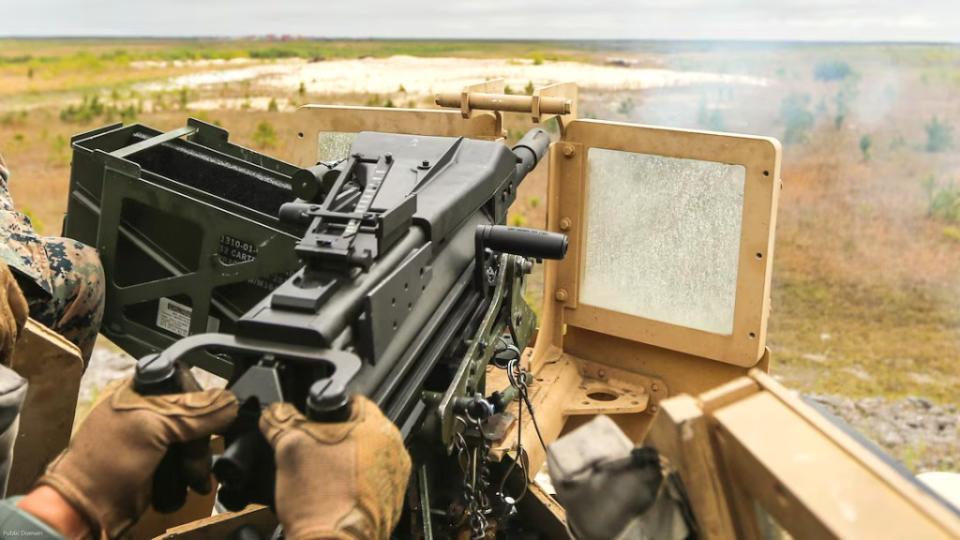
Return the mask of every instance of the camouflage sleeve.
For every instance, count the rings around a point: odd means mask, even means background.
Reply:
[[[45,539],[56,540],[65,540],[65,537],[31,514],[19,508],[16,503],[23,497],[13,497],[6,499],[0,500],[0,538],[10,539],[17,538]]]

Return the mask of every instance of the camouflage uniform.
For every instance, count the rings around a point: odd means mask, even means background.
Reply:
[[[5,261],[13,272],[28,302],[30,317],[59,333],[79,347],[86,364],[90,357],[102,321],[105,285],[102,267],[96,250],[80,242],[66,238],[38,236],[29,218],[16,210],[7,187],[9,174],[0,156],[0,260]]]

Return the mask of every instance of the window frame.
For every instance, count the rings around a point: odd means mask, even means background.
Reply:
[[[755,366],[763,354],[765,347],[777,205],[781,186],[780,175],[781,147],[777,140],[769,138],[577,119],[568,125],[561,140],[554,144],[551,160],[550,186],[556,201],[547,211],[556,212],[555,219],[547,220],[570,237],[567,258],[558,265],[556,290],[547,295],[564,304],[564,323],[597,332],[743,367]],[[614,311],[580,302],[579,289],[583,277],[587,215],[588,152],[591,147],[667,157],[708,161],[743,166],[746,170],[732,335],[723,335]]]

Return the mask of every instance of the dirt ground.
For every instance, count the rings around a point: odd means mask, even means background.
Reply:
[[[581,117],[768,135],[784,140],[783,180],[774,268],[773,303],[768,342],[773,354],[772,373],[789,387],[816,395],[915,469],[959,469],[960,429],[955,422],[911,421],[918,426],[890,436],[875,420],[893,410],[939,418],[956,416],[960,386],[960,189],[956,184],[960,166],[953,129],[960,123],[960,49],[934,46],[816,46],[629,48],[619,45],[576,53],[526,52],[514,56],[500,48],[487,55],[469,51],[464,59],[438,54],[332,58],[311,57],[190,61],[132,59],[121,69],[104,60],[98,86],[76,65],[48,74],[40,63],[27,81],[28,64],[0,63],[0,146],[14,173],[11,189],[16,201],[48,235],[58,232],[66,200],[70,160],[69,139],[73,134],[113,121],[136,121],[163,129],[181,126],[189,115],[220,124],[230,131],[231,139],[283,158],[295,136],[290,127],[295,107],[308,102],[392,106],[431,106],[433,92],[459,89],[464,82],[505,76],[513,92],[524,92],[527,86],[574,79],[581,87]],[[523,186],[509,221],[515,225],[542,226],[545,213],[545,171],[539,170]],[[86,396],[128,364],[108,346],[97,352],[84,391]],[[506,127],[515,139],[529,124],[513,118]],[[539,300],[539,277],[533,276],[530,297]],[[95,94],[102,106],[99,114],[86,105]],[[254,135],[266,123],[273,136]]]

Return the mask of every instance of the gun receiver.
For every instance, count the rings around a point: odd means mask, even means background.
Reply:
[[[294,191],[309,196],[279,206],[279,221],[305,229],[294,249],[303,266],[237,320],[233,334],[207,333],[183,338],[159,354],[144,358],[137,376],[146,377],[158,366],[179,363],[198,366],[226,379],[241,403],[241,416],[226,435],[226,450],[213,467],[221,483],[220,500],[228,509],[239,509],[249,503],[273,503],[272,457],[256,423],[261,408],[276,401],[289,401],[317,421],[336,421],[348,415],[349,394],[361,393],[374,399],[408,438],[422,431],[425,422],[439,427],[437,443],[449,453],[463,424],[455,421],[458,415],[492,413],[495,407],[484,399],[484,371],[503,339],[520,351],[527,345],[536,326],[535,314],[523,299],[522,290],[533,259],[563,258],[567,239],[559,234],[502,226],[520,183],[544,156],[550,139],[542,129],[533,129],[512,150],[500,143],[466,139],[371,133],[359,133],[346,160],[303,170],[294,175]]]

